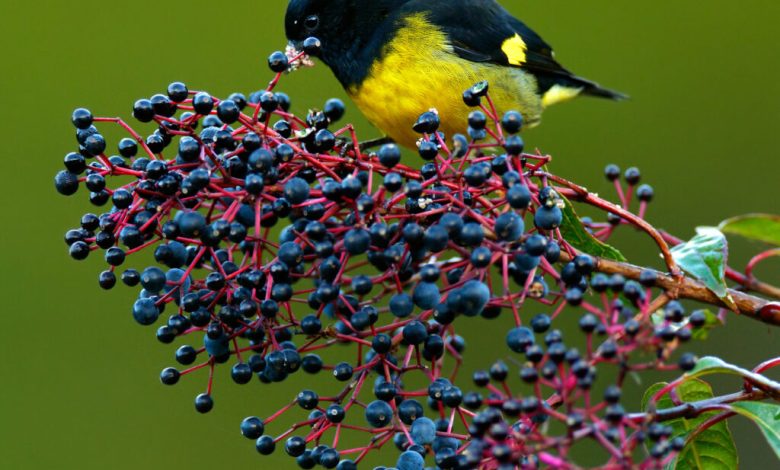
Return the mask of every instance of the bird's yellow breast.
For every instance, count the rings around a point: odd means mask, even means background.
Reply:
[[[425,19],[423,13],[405,18],[405,23],[385,48],[381,58],[372,64],[367,78],[361,84],[348,88],[348,93],[366,117],[377,127],[401,145],[412,147],[420,136],[413,131],[412,127],[419,115],[433,107],[438,111],[442,121],[441,130],[448,136],[467,131],[467,115],[472,109],[466,106],[462,99],[462,92],[478,82],[486,80],[490,83],[490,94],[500,114],[510,110],[522,112],[527,125],[535,125],[541,118],[542,104],[534,77],[518,68],[473,62],[461,58],[454,53],[444,33]]]

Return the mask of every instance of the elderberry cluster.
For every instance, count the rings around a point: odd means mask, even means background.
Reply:
[[[164,93],[136,101],[132,115],[151,130],[144,135],[120,119],[96,117],[82,108],[72,114],[79,149],[65,157],[65,169],[55,176],[56,190],[68,196],[85,189],[100,214],[87,213],[65,237],[71,257],[78,260],[101,255],[109,267],[99,275],[99,286],[110,290],[118,281],[140,290],[130,312],[138,324],[156,327],[158,342],[177,345],[174,367],[164,368],[159,379],[168,386],[205,368],[210,371],[204,392],[195,398],[195,408],[204,414],[213,408],[212,384],[215,367],[228,366],[236,384],[281,382],[298,373],[318,376],[288,403],[277,403],[240,423],[241,433],[265,456],[280,447],[303,468],[355,469],[368,454],[392,442],[400,451],[395,467],[408,470],[434,465],[443,469],[568,467],[568,448],[586,436],[607,450],[605,461],[622,465],[647,459],[666,463],[680,447],[663,426],[638,421],[620,405],[620,386],[626,374],[653,369],[680,369],[667,361],[674,349],[707,320],[701,311],[688,316],[676,301],[668,305],[661,319],[649,307],[656,280],[649,271],[640,283],[596,272],[596,260],[566,237],[577,220],[568,201],[578,194],[545,172],[549,157],[524,153],[519,112],[497,115],[484,82],[466,91],[463,100],[473,108],[465,135],[443,136],[436,111],[425,112],[413,126],[419,134],[420,169],[402,163],[402,151],[393,143],[365,153],[350,126],[337,127],[345,106],[335,98],[301,118],[291,113],[289,96],[273,90],[292,60],[277,52],[268,61],[277,76],[268,88],[248,96],[236,92],[224,100],[173,82]],[[474,391],[457,379],[468,337],[475,333],[506,337],[508,359],[473,375]],[[490,331],[491,322],[473,334],[458,326],[460,317],[506,318],[515,324],[510,331]],[[581,347],[566,345],[562,331],[553,328],[557,316],[578,315]],[[603,364],[618,371],[601,399],[591,393]],[[120,125],[129,135],[110,148],[97,125]],[[586,221],[581,231],[603,239],[622,219],[603,225]],[[137,252],[153,251],[156,264],[139,270],[127,266]],[[291,428],[270,430],[279,417],[296,413],[304,415]],[[339,443],[345,434],[365,437],[363,445],[347,449]],[[637,192],[643,207],[652,197],[652,188],[643,185]],[[639,172],[632,169],[625,175],[631,189],[639,182]],[[686,354],[679,364],[684,370],[693,367],[694,357]],[[606,175],[616,183],[621,172],[610,166]],[[652,441],[646,456],[642,442]]]

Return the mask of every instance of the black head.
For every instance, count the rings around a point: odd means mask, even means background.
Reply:
[[[322,40],[325,35],[331,35],[340,28],[344,19],[344,10],[351,2],[347,0],[291,0],[288,6],[285,21],[286,37],[293,43],[299,44],[308,37],[315,36]]]
[[[286,35],[291,44],[300,50],[305,39],[311,37],[316,37],[323,43],[319,58],[332,69],[337,78],[346,86],[358,83],[364,78],[372,62],[381,52],[382,47],[392,34],[394,20],[401,6],[409,0],[291,0],[288,6],[285,21]]]

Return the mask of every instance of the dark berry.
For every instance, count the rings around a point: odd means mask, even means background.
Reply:
[[[622,394],[621,390],[618,386],[614,385],[610,385],[604,392],[604,398],[607,403],[611,404],[615,404],[619,402],[621,398]]]
[[[520,210],[527,209],[531,202],[532,196],[528,187],[522,184],[516,184],[511,186],[506,193],[506,197],[507,201],[512,208]]]
[[[102,231],[96,234],[95,242],[100,248],[104,249],[108,249],[112,247],[116,243],[116,239],[113,233],[109,231],[109,232]]]
[[[289,61],[285,53],[280,51],[276,51],[269,56],[268,61],[268,65],[271,70],[276,73],[284,72],[288,69],[289,65]]]
[[[314,37],[309,37],[304,40],[303,45],[303,52],[311,56],[315,56],[319,54],[321,50],[322,44],[318,38]]]
[[[493,380],[500,382],[504,381],[508,375],[509,372],[508,367],[503,361],[497,361],[491,366],[489,371],[490,377]]]
[[[327,101],[324,106],[323,111],[328,118],[332,122],[337,122],[344,116],[345,112],[345,107],[344,102],[336,98],[332,98]]]
[[[690,314],[689,320],[690,324],[695,328],[699,328],[705,325],[707,321],[707,315],[705,311],[701,310],[697,310]]]
[[[507,138],[506,139],[504,147],[506,151],[509,155],[518,156],[523,153],[525,148],[525,144],[522,138],[518,135],[512,135]]]
[[[473,93],[473,92],[470,88],[463,93],[462,97],[465,104],[470,107],[478,107],[481,103],[481,97]]]
[[[333,149],[336,143],[336,138],[330,130],[326,129],[320,129],[315,135],[314,140],[316,148],[321,152],[327,152]]]
[[[297,402],[300,407],[305,410],[311,410],[316,408],[319,402],[319,396],[314,391],[308,390],[304,390],[298,394],[297,398]]]
[[[177,105],[170,100],[168,96],[161,94],[157,94],[152,96],[150,100],[152,106],[155,113],[156,114],[166,117],[172,117],[175,113],[177,109]]]
[[[430,161],[435,159],[439,152],[439,147],[435,142],[431,141],[421,141],[418,146],[418,152],[421,157],[426,161]]]
[[[670,445],[673,450],[677,452],[678,452],[682,451],[685,447],[686,446],[686,442],[685,438],[681,437],[675,437],[670,441]]]
[[[306,448],[306,441],[302,438],[298,436],[293,436],[288,439],[285,444],[285,452],[289,455],[293,457],[297,457],[301,455],[305,452]]]
[[[294,177],[285,184],[284,191],[285,198],[295,205],[301,204],[308,199],[310,192],[309,184],[303,179],[298,177]]]
[[[68,196],[75,194],[77,192],[79,184],[78,175],[66,170],[61,170],[55,177],[55,187],[58,192],[63,195]]]
[[[134,287],[140,283],[140,274],[137,270],[133,269],[129,269],[124,271],[121,277],[123,283],[130,287]]]
[[[203,115],[207,115],[213,110],[214,106],[214,99],[207,93],[203,92],[199,92],[194,96],[192,101],[192,105],[196,113]]]
[[[378,400],[370,403],[365,410],[365,417],[367,422],[374,428],[381,428],[391,424],[393,417],[393,409],[385,401]]]
[[[414,131],[423,134],[431,134],[435,133],[438,129],[440,124],[440,120],[439,115],[432,111],[428,111],[419,116],[417,121],[413,127]]]
[[[365,253],[368,249],[370,245],[371,239],[369,232],[363,229],[353,229],[344,234],[344,246],[351,255],[357,255]]]
[[[174,82],[169,84],[167,90],[167,94],[170,100],[175,103],[180,103],[184,101],[188,98],[188,90],[187,86],[183,83],[179,82]]]
[[[221,101],[217,107],[217,115],[221,121],[229,125],[235,123],[239,118],[240,114],[240,110],[236,103],[232,100],[225,100]]]
[[[522,218],[514,212],[507,212],[497,217],[494,230],[500,239],[506,241],[511,242],[519,240],[525,229],[525,225]]]
[[[611,423],[616,424],[620,423],[625,415],[625,410],[620,404],[609,405],[606,409],[605,414],[605,419]]]
[[[432,444],[436,436],[436,427],[434,422],[430,419],[426,417],[421,417],[412,422],[410,434],[415,443],[421,445],[428,445]]]
[[[86,138],[84,144],[84,148],[90,155],[95,156],[102,155],[106,148],[106,143],[105,139],[102,135],[98,134],[92,134]]]
[[[556,205],[550,206],[552,207],[544,206],[539,207],[534,215],[534,220],[535,226],[539,229],[547,231],[553,230],[558,228],[562,222],[563,215],[561,209]]]
[[[141,99],[136,101],[133,107],[133,116],[139,121],[143,123],[151,122],[153,120],[155,113],[151,101],[147,99]]]
[[[640,186],[637,190],[637,197],[640,201],[645,202],[651,202],[654,197],[654,189],[649,185],[644,184]]]
[[[531,319],[531,326],[535,333],[543,333],[549,330],[552,320],[549,315],[543,314],[538,314]]]
[[[685,372],[690,372],[696,367],[697,359],[695,355],[691,353],[685,353],[679,358],[678,364],[681,370]]]
[[[538,379],[538,372],[536,368],[532,367],[523,367],[520,372],[520,376],[523,381],[527,383],[535,383]]]
[[[641,176],[639,169],[635,167],[632,167],[625,171],[624,177],[629,185],[634,186],[640,182]]]
[[[246,384],[250,382],[253,376],[253,372],[249,364],[243,363],[238,363],[233,366],[231,370],[231,377],[235,383],[240,384]]]
[[[482,246],[475,248],[470,257],[471,264],[475,267],[479,269],[485,268],[489,266],[492,260],[493,253],[489,248]]]
[[[111,271],[107,270],[100,273],[99,278],[99,286],[105,290],[109,290],[113,288],[116,284],[116,278],[115,274]]]
[[[92,124],[94,119],[92,113],[88,110],[83,108],[79,108],[74,110],[72,114],[71,120],[74,126],[79,129],[88,129]]]
[[[259,103],[262,109],[267,112],[272,112],[278,109],[279,105],[278,96],[271,92],[265,92],[260,96]]]
[[[90,252],[89,246],[86,242],[82,241],[76,241],[75,243],[71,244],[69,249],[69,253],[72,258],[76,260],[83,260],[87,258]]]
[[[169,385],[173,385],[179,382],[180,376],[180,372],[174,368],[170,367],[163,370],[160,375],[160,380],[162,384]]]
[[[262,455],[271,455],[274,451],[276,446],[275,441],[272,437],[268,436],[263,436],[256,440],[256,450]]]
[[[653,287],[656,285],[658,278],[657,272],[649,269],[645,269],[641,271],[639,279],[640,284],[646,287]]]
[[[581,330],[585,333],[589,334],[594,332],[599,323],[598,319],[595,315],[591,314],[586,314],[580,318],[579,322],[579,326]]]
[[[407,344],[414,345],[418,345],[424,342],[428,336],[427,330],[424,324],[419,321],[415,320],[406,325],[403,329],[402,332],[404,340]]]
[[[197,396],[195,400],[195,406],[196,410],[200,413],[208,413],[213,407],[214,403],[212,397],[208,394],[202,393]]]
[[[70,172],[77,175],[83,173],[87,167],[86,160],[84,156],[78,153],[73,152],[68,154],[64,158],[64,164],[68,172]]]
[[[665,319],[674,323],[679,323],[683,321],[685,314],[685,310],[682,304],[678,301],[670,301],[664,309]]]
[[[263,421],[257,417],[246,417],[242,422],[240,426],[240,430],[242,435],[247,438],[255,440],[263,436],[265,429]]]
[[[518,133],[522,128],[523,122],[523,118],[521,114],[516,111],[510,111],[505,113],[501,121],[501,125],[505,132],[512,134]]]
[[[154,323],[159,316],[160,312],[153,299],[139,299],[134,304],[132,313],[135,320],[142,325],[150,325]]]
[[[341,362],[334,367],[333,372],[333,376],[339,381],[343,382],[347,381],[351,379],[353,375],[353,367],[349,363],[345,362]]]
[[[506,342],[508,347],[513,351],[519,353],[525,352],[527,348],[534,344],[535,341],[533,331],[525,327],[516,327],[507,333]]]
[[[608,164],[604,171],[605,177],[610,181],[615,181],[620,177],[621,171],[618,166],[613,164]]]
[[[468,116],[468,125],[472,128],[478,130],[482,130],[486,128],[487,122],[487,116],[481,110],[476,110],[471,112]]]

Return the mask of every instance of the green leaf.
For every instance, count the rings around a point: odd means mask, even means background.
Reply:
[[[576,249],[582,252],[593,256],[620,262],[626,262],[627,260],[621,252],[612,246],[602,242],[593,236],[585,227],[576,213],[570,201],[562,196],[561,197],[566,205],[562,208],[563,217],[560,229],[563,238]]]
[[[725,236],[717,229],[709,227],[698,227],[696,236],[689,241],[674,247],[671,251],[674,259],[683,270],[704,283],[706,287],[719,297],[733,310],[737,310],[736,306],[728,291],[728,287],[725,280],[725,272],[727,257],[727,242]]]
[[[711,356],[705,356],[698,360],[693,370],[685,374],[684,379],[694,379],[708,375],[719,373],[739,376],[753,383],[762,387],[773,389],[780,388],[780,383],[774,381],[764,376],[726,362],[719,358]]]
[[[737,413],[754,421],[760,428],[779,460],[780,458],[780,418],[778,418],[780,411],[780,406],[773,403],[751,402],[744,402],[732,403],[731,408]]]
[[[702,311],[705,316],[705,322],[702,326],[691,330],[692,334],[691,338],[695,340],[703,341],[707,339],[709,335],[709,332],[715,328],[723,325],[723,323],[717,315],[708,309],[703,309]],[[665,318],[665,313],[664,309],[660,309],[651,315],[651,320],[655,326],[666,326],[667,322]],[[690,322],[689,318],[687,316],[681,323],[668,323],[674,331],[677,331],[688,326]]]
[[[746,238],[780,246],[780,216],[776,215],[762,214],[749,214],[725,220],[718,227],[721,232],[731,234],[738,235]]]
[[[648,412],[648,406],[653,397],[669,384],[665,382],[660,382],[652,385],[644,392],[643,398],[641,404],[641,408],[643,412]],[[658,407],[656,405],[656,410]]]
[[[701,311],[703,311],[705,315],[705,323],[701,327],[692,329],[692,339],[697,340],[703,341],[707,339],[710,331],[718,327],[723,325],[723,321],[714,313],[710,309],[705,309]]]
[[[704,431],[696,436],[694,440],[687,442],[684,448],[666,468],[667,470],[712,469],[732,470],[738,467],[738,456],[736,447],[726,422],[722,421]],[[680,384],[676,389],[676,396],[684,402],[694,402],[708,399],[713,397],[712,389],[708,383],[698,380],[692,380]],[[673,428],[673,437],[682,437],[688,439],[691,433],[707,420],[718,412],[714,411],[702,414],[692,419],[679,418],[662,423]],[[653,384],[645,393],[642,402],[643,411],[647,411],[648,405],[653,396],[669,384],[663,383]],[[656,404],[656,410],[671,408],[675,406],[670,396],[666,393]]]

